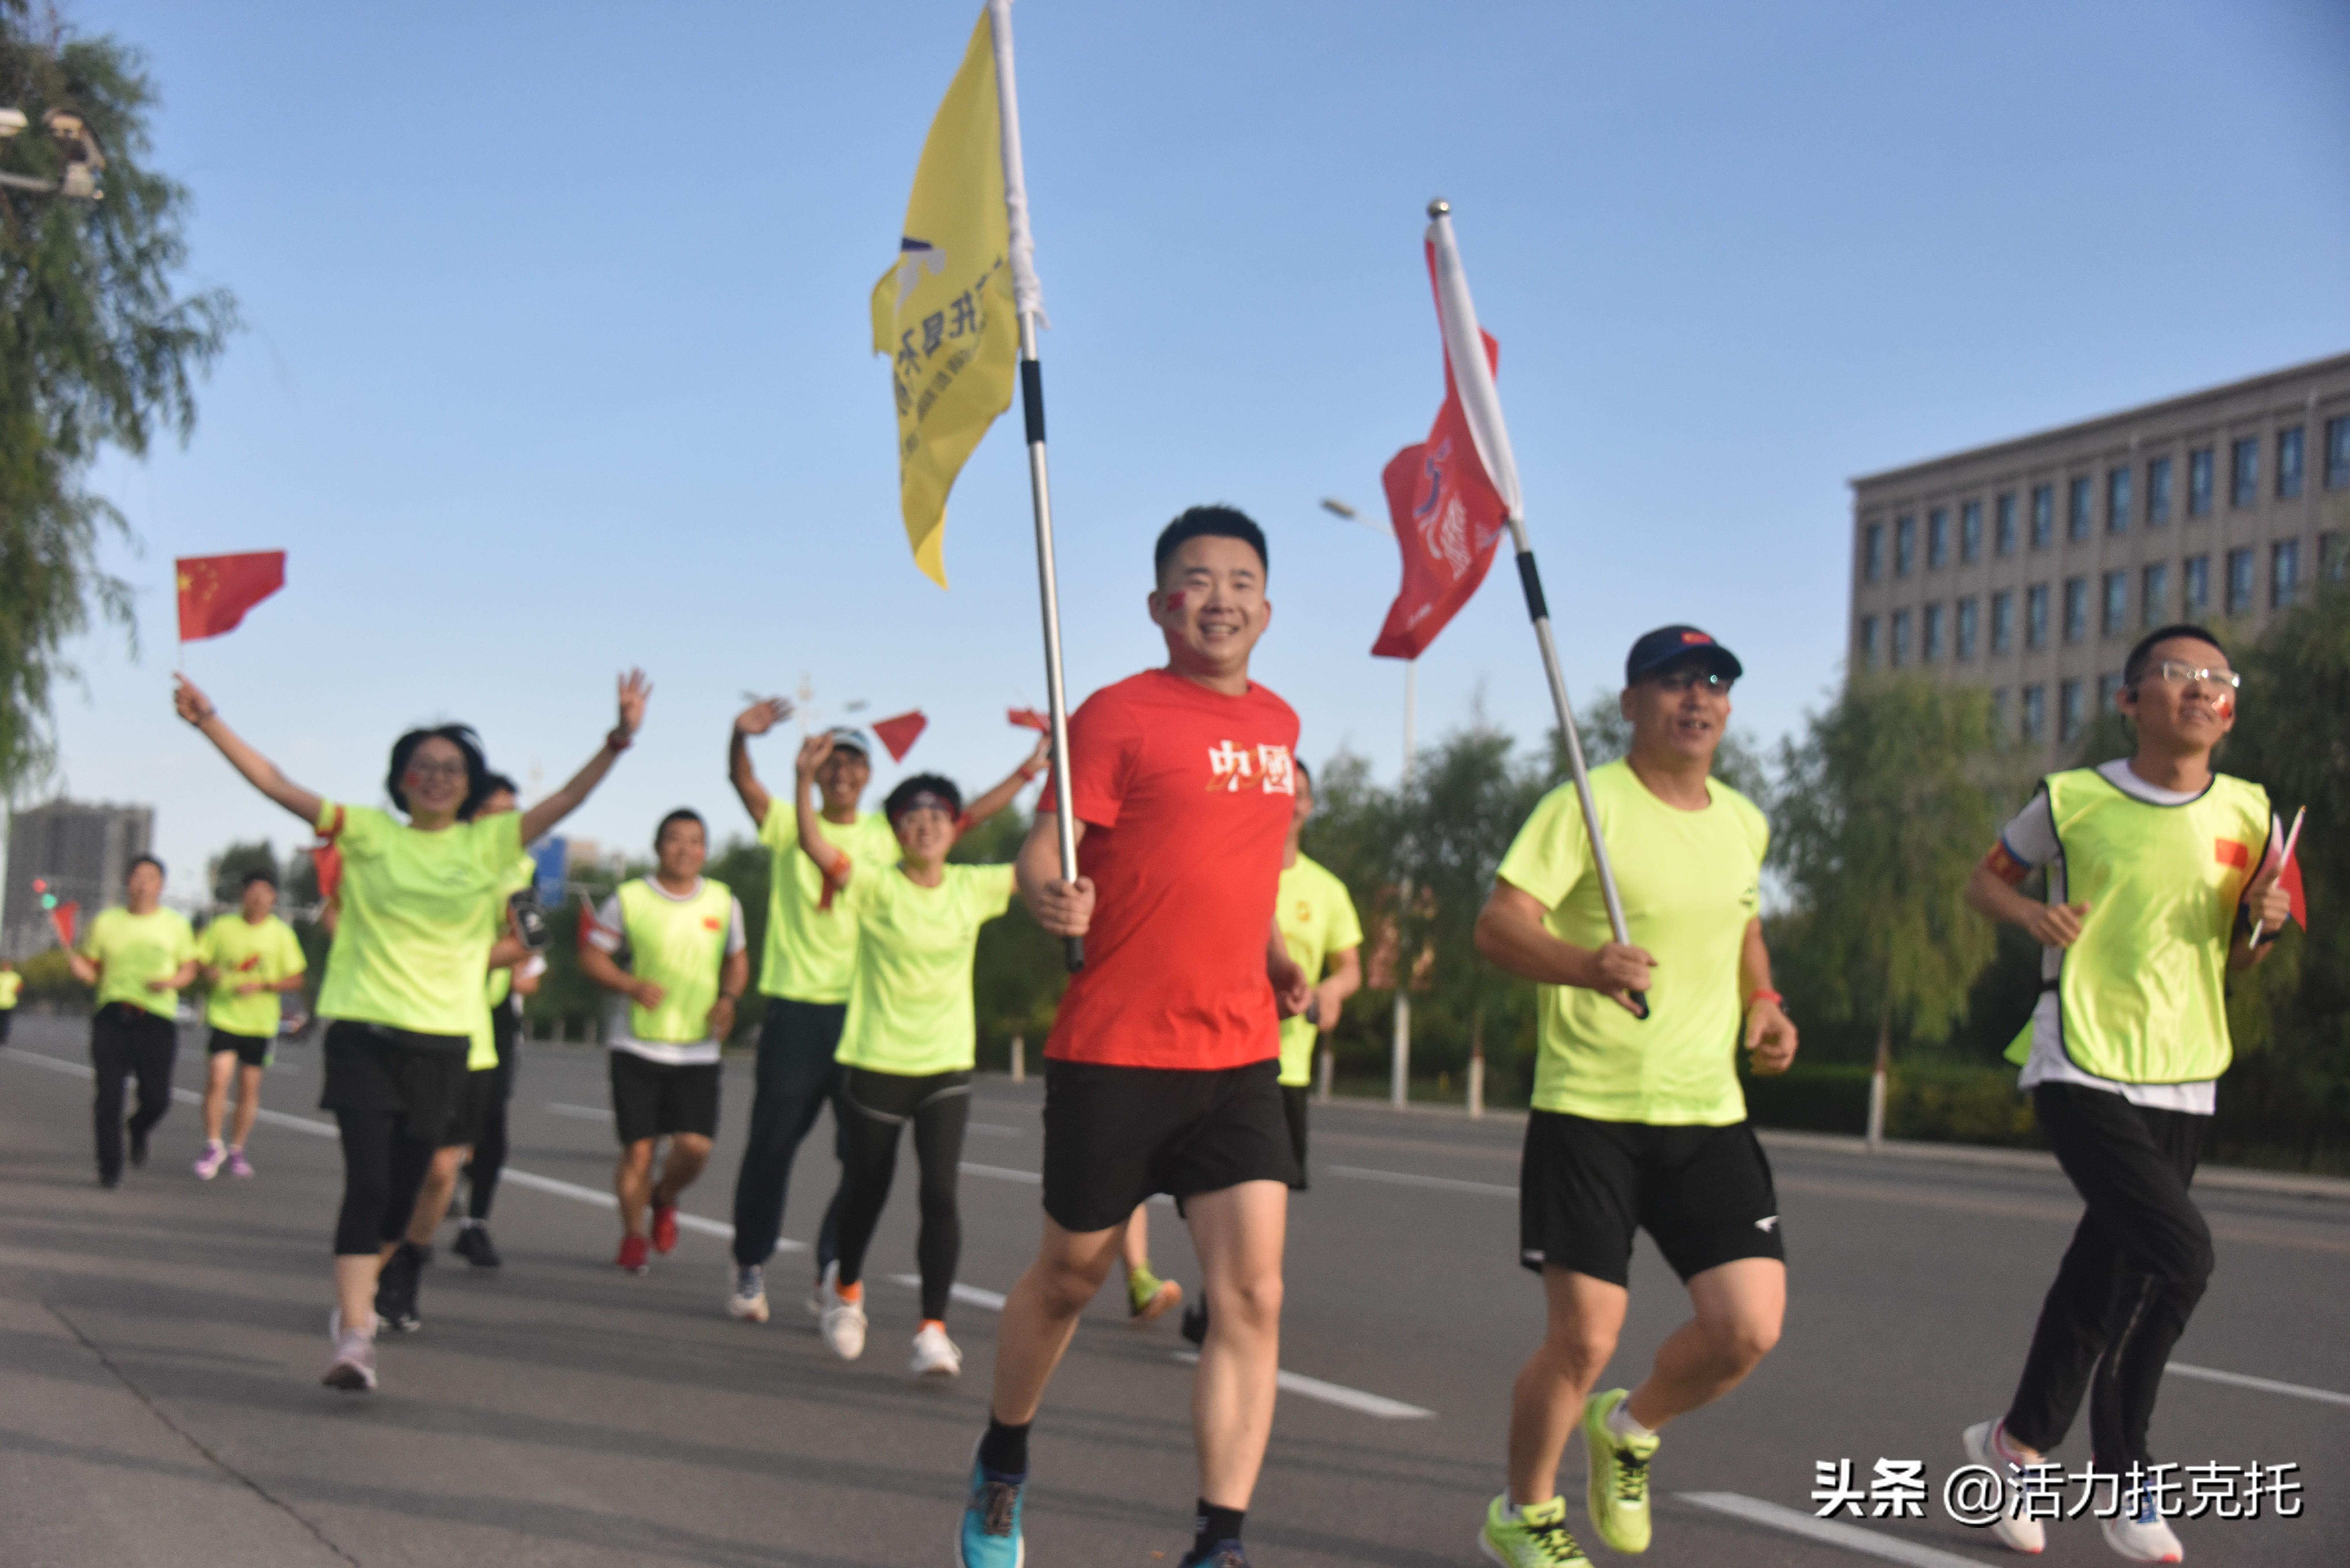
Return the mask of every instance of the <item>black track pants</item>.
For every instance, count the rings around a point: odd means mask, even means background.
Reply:
[[[179,1042],[174,1021],[130,1003],[114,1002],[93,1014],[90,1044],[95,1077],[93,1109],[97,1159],[101,1179],[118,1179],[124,1167],[124,1101],[127,1082],[136,1076],[137,1102],[129,1122],[132,1134],[142,1137],[162,1120],[171,1106],[172,1078]]]

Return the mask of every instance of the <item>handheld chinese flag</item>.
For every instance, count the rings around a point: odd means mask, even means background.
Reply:
[[[870,727],[888,750],[893,763],[901,761],[927,725],[927,720],[918,710],[873,722]]]
[[[1401,450],[1383,471],[1382,481],[1402,558],[1403,582],[1372,651],[1374,656],[1416,659],[1482,585],[1507,524],[1509,507],[1485,470],[1464,412],[1448,348],[1445,398],[1426,441]],[[1498,344],[1490,335],[1478,333],[1490,370],[1498,369]],[[1426,246],[1433,283],[1437,263],[1433,241]]]
[[[1042,732],[1049,733],[1051,729],[1050,720],[1046,715],[1033,709],[1009,709],[1007,712],[1008,722],[1013,726],[1035,730]]]
[[[57,905],[49,911],[53,925],[57,933],[61,946],[70,950],[74,944],[78,918],[78,901],[67,901]]]
[[[1010,407],[1019,358],[1018,314],[1041,311],[1041,293],[1029,261],[1024,192],[1019,188],[1015,128],[1008,144],[1003,102],[1008,95],[1008,0],[996,0],[983,10],[925,141],[901,234],[898,260],[876,285],[871,298],[874,352],[892,357],[903,523],[919,568],[944,587],[943,537],[946,499],[965,461],[997,416]]]
[[[176,565],[180,642],[217,637],[237,628],[248,609],[284,586],[286,553],[282,550],[176,559]]]
[[[323,903],[334,901],[338,896],[342,862],[338,846],[331,841],[307,848],[313,863],[319,897]]]

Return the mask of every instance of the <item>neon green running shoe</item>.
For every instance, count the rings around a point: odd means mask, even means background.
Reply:
[[[1559,1495],[1520,1511],[1513,1511],[1506,1492],[1492,1501],[1478,1540],[1484,1555],[1504,1568],[1590,1568],[1590,1561],[1567,1529],[1565,1500]]]
[[[1146,1266],[1134,1269],[1128,1278],[1130,1322],[1139,1324],[1157,1318],[1183,1299],[1182,1286],[1174,1282],[1161,1280]]]
[[[1594,1395],[1587,1400],[1582,1425],[1589,1467],[1587,1506],[1592,1521],[1601,1540],[1617,1552],[1634,1554],[1647,1550],[1651,1541],[1648,1466],[1662,1439],[1655,1436],[1638,1439],[1620,1439],[1607,1426],[1608,1416],[1629,1396],[1627,1390],[1617,1389]]]

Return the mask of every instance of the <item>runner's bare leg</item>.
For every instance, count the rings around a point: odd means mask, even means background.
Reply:
[[[996,1420],[1015,1427],[1033,1421],[1045,1390],[1084,1312],[1118,1261],[1124,1224],[1088,1233],[1072,1233],[1046,1216],[1037,1257],[1009,1293],[1000,1319],[991,1408]]]
[[[1277,1389],[1282,1280],[1288,1188],[1279,1181],[1255,1180],[1188,1199],[1184,1206],[1202,1270],[1202,1288],[1211,1316],[1192,1392],[1192,1412],[1201,1473],[1200,1497],[1219,1506],[1243,1510],[1248,1506],[1269,1438]]]
[[[1667,1338],[1658,1350],[1650,1376],[1631,1392],[1629,1416],[1652,1430],[1728,1393],[1775,1346],[1785,1310],[1786,1266],[1777,1259],[1742,1259],[1696,1273],[1688,1282],[1695,1315]]]

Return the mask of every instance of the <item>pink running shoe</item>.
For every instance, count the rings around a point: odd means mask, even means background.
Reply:
[[[203,1151],[192,1164],[193,1174],[200,1179],[209,1181],[216,1176],[228,1158],[227,1152],[219,1141],[207,1141]]]
[[[242,1148],[234,1148],[228,1151],[226,1169],[232,1178],[249,1179],[255,1175],[255,1171]]]

